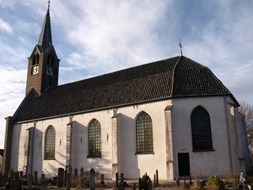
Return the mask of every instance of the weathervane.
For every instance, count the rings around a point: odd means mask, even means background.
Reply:
[[[50,8],[50,0],[48,0],[48,8]]]
[[[179,44],[181,55],[182,56],[183,55],[182,51],[182,47],[181,40],[179,37]]]

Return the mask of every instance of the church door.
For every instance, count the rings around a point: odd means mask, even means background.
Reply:
[[[189,153],[178,153],[178,162],[179,176],[190,176],[190,166]]]

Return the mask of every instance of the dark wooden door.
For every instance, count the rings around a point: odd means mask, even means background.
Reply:
[[[190,176],[190,166],[189,153],[178,153],[178,162],[179,176]]]

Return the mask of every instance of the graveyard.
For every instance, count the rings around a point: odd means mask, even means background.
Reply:
[[[33,190],[60,189],[64,190],[77,189],[88,189],[93,190],[97,189],[134,190],[139,189],[148,190],[155,189],[160,190],[164,189],[177,190],[175,189],[182,190],[186,189],[193,190],[200,190],[204,189],[219,190],[235,190],[246,189],[251,190],[251,185],[253,181],[253,177],[249,176],[247,178],[247,182],[244,184],[240,184],[239,179],[239,175],[235,174],[229,174],[223,178],[216,176],[211,176],[206,179],[200,179],[196,176],[178,177],[172,181],[159,180],[159,173],[157,169],[156,172],[152,177],[147,174],[143,175],[139,180],[135,180],[125,179],[123,173],[120,174],[116,173],[114,180],[109,180],[104,178],[104,175],[93,169],[93,168],[89,171],[85,171],[82,167],[79,171],[76,167],[73,171],[71,167],[64,168],[58,168],[58,176],[51,178],[46,178],[44,173],[40,175],[42,176],[38,176],[38,172],[36,171],[32,174],[25,175],[21,170],[20,172],[16,171],[10,170],[8,176],[0,176],[0,189],[4,189],[17,190],[22,189]]]

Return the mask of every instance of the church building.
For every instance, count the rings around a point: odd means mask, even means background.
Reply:
[[[233,95],[213,73],[209,68],[185,56],[179,56],[137,66],[63,85],[58,85],[59,69],[59,59],[52,42],[50,18],[50,11],[48,7],[38,42],[28,59],[26,93],[23,100],[14,114],[6,118],[6,125],[4,163],[3,169],[6,175],[10,170],[17,171],[22,171],[26,174],[31,174],[36,170],[39,175],[43,173],[48,177],[56,177],[58,168],[70,167],[88,171],[92,168],[109,179],[115,179],[116,172],[121,173],[128,179],[137,179],[146,173],[152,177],[158,169],[160,180],[172,180],[179,176],[191,176],[207,177],[213,175],[223,176],[234,172],[238,173],[241,169],[248,170],[250,166],[246,134],[242,116],[238,111],[239,104]]]

